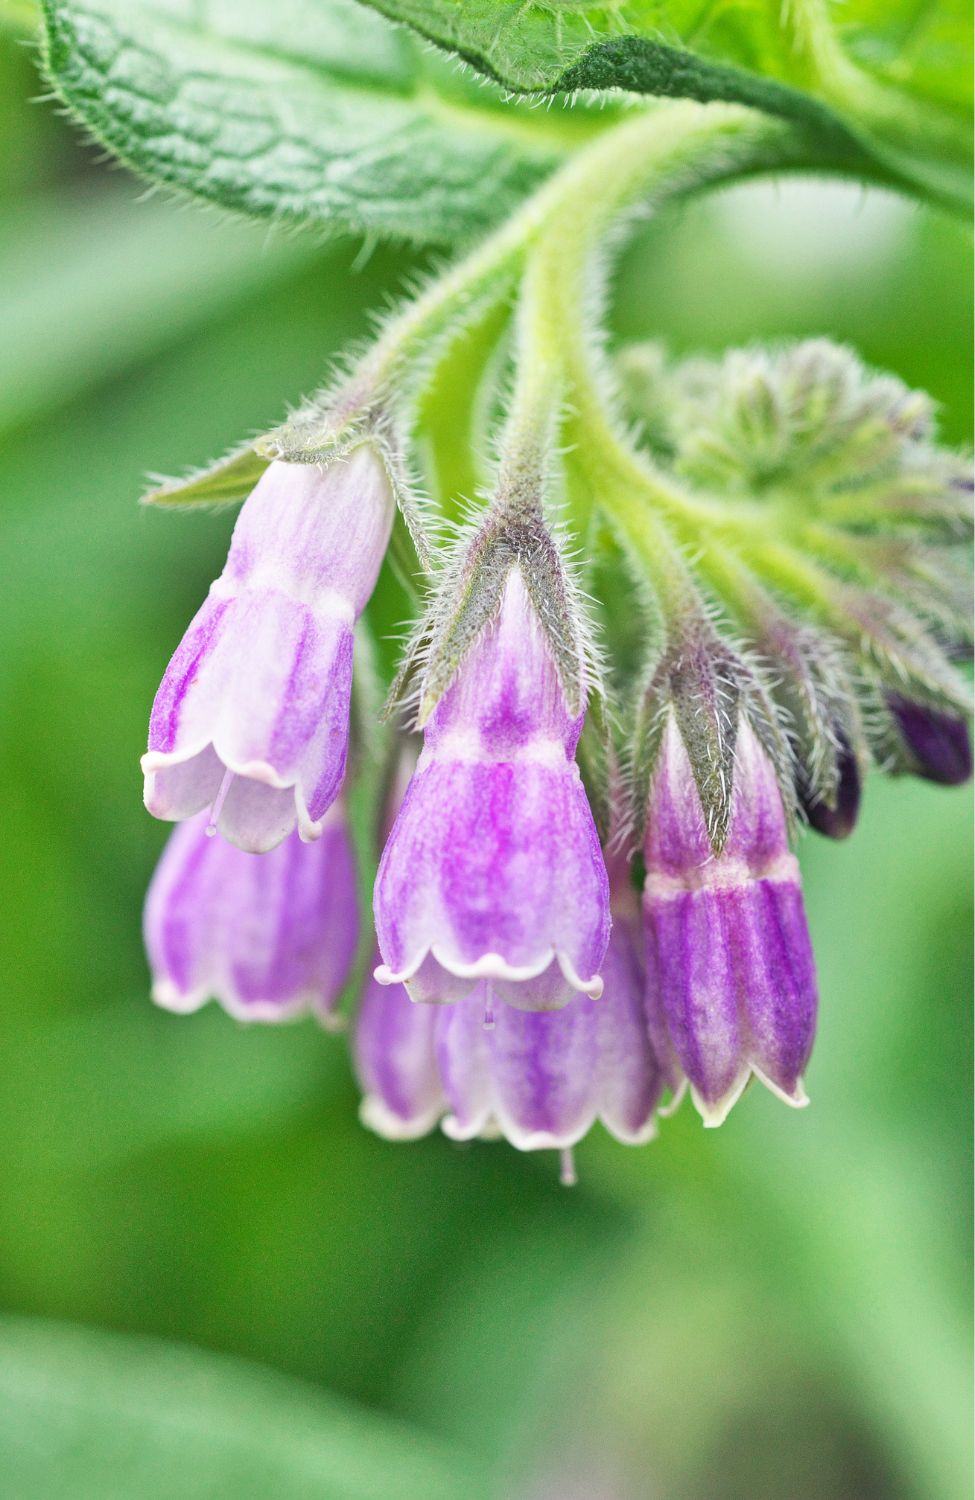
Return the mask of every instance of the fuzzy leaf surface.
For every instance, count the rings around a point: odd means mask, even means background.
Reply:
[[[150,180],[243,213],[335,231],[384,235],[422,243],[449,243],[469,238],[503,216],[596,123],[582,114],[535,115],[503,104],[499,91],[459,77],[445,60],[426,52],[406,33],[348,0],[167,0],[43,0],[46,71],[69,109],[100,143]]]
[[[571,0],[363,0],[367,4],[404,23],[516,93],[558,94],[582,90],[608,90],[745,103],[804,122],[824,133],[848,128],[883,167],[944,199],[965,199],[971,102],[971,32],[967,10],[954,0],[916,5],[909,0],[849,0],[841,6],[829,0],[800,0],[789,8],[774,0],[711,4],[700,0],[617,0],[594,6]]]

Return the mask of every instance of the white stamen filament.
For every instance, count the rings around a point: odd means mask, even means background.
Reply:
[[[213,837],[217,832],[217,825],[222,808],[234,777],[234,772],[228,769],[224,773],[221,783],[211,808],[210,819],[205,831],[207,837]]]
[[[494,1001],[493,986],[489,981],[485,986],[485,1002],[483,1020],[483,1029],[487,1031],[493,1030],[495,1026]]]
[[[570,1147],[561,1149],[559,1154],[560,1160],[560,1181],[563,1186],[576,1186],[577,1178],[573,1149]]]

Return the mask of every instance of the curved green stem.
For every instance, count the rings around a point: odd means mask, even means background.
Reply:
[[[435,279],[385,329],[345,387],[339,409],[346,418],[372,401],[378,390],[401,380],[405,368],[428,369],[432,350],[479,312],[501,302],[509,293],[526,258],[541,235],[561,237],[569,251],[575,243],[588,254],[622,214],[649,195],[673,196],[691,192],[708,184],[778,168],[810,166],[819,160],[813,143],[800,127],[741,106],[672,101],[638,109],[581,149],[475,251]]]

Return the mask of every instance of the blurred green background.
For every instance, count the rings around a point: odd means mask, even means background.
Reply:
[[[44,103],[30,48],[0,34],[0,434],[3,479],[2,836],[0,1182],[0,1494],[12,1497],[510,1497],[601,1500],[958,1500],[970,1493],[970,796],[907,783],[871,782],[861,829],[846,847],[805,838],[802,856],[822,982],[822,1024],[803,1114],[753,1089],[720,1132],[706,1133],[686,1105],[649,1148],[631,1151],[596,1134],[579,1148],[580,1187],[559,1189],[553,1159],[522,1157],[502,1145],[384,1144],[360,1129],[345,1044],[311,1024],[244,1030],[212,1008],[187,1021],[152,1010],[140,942],[141,896],[167,831],[143,813],[138,765],[152,695],[168,656],[220,563],[233,516],[157,514],[135,506],[146,471],[178,473],[280,417],[411,267],[400,253],[281,236],[154,196],[100,161]],[[661,217],[628,252],[617,287],[616,331],[709,350],[755,338],[825,333],[935,394],[951,442],[970,439],[970,250],[965,228],[889,197],[809,182],[740,189]]]

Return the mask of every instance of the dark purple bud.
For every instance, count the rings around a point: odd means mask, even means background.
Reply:
[[[845,839],[853,831],[858,818],[861,798],[862,782],[858,760],[845,737],[841,735],[836,759],[838,778],[833,801],[829,801],[822,797],[814,797],[807,786],[800,785],[798,789],[799,799],[811,827],[824,836],[837,840]]]
[[[937,784],[953,786],[962,784],[971,778],[973,766],[971,739],[967,722],[964,718],[891,694],[887,701],[912,760],[914,773]]]

